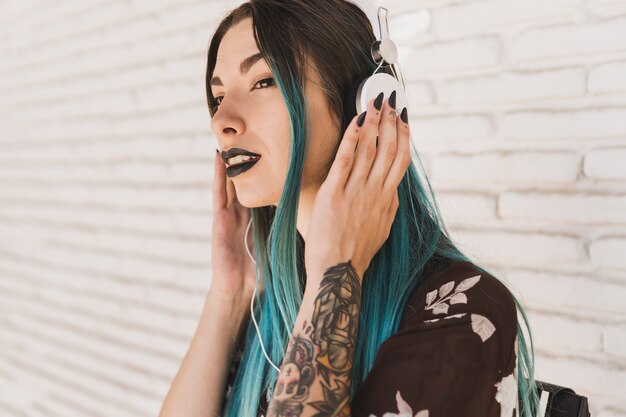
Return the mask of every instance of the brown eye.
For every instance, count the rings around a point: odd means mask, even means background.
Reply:
[[[258,85],[262,83],[266,85],[259,88],[267,88],[271,87],[275,85],[275,81],[274,79],[270,77],[271,78],[265,78],[258,81],[254,84],[254,86]],[[223,96],[219,96],[211,100],[211,104],[212,108],[216,112],[223,99]]]
[[[260,83],[271,82],[271,85],[266,86],[261,88],[267,88],[271,86],[275,85],[275,82],[273,78],[266,78],[261,80],[254,84],[257,85]]]

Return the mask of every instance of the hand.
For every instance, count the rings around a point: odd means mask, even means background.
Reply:
[[[354,118],[346,130],[332,166],[315,199],[306,238],[305,261],[307,272],[314,271],[316,276],[322,274],[328,267],[350,260],[361,280],[371,260],[387,239],[399,205],[397,189],[410,163],[409,125],[403,122],[386,99],[380,111],[375,108],[373,99],[369,104],[362,128],[357,125],[358,115]],[[376,141],[378,135],[378,147]]]
[[[237,198],[234,183],[226,178],[226,168],[220,154],[216,152],[214,163],[215,169],[213,192],[213,211],[212,234],[212,266],[213,276],[209,293],[238,302],[250,302],[256,281],[255,265],[248,255],[244,243],[244,236],[248,222],[251,217],[250,209],[241,205]],[[252,225],[247,236],[248,246],[254,257]],[[262,279],[260,277],[258,293],[263,291]]]

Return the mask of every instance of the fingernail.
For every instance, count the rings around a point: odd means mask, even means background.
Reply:
[[[396,107],[396,90],[394,90],[391,94],[389,98],[389,104],[391,108],[395,109]]]
[[[378,110],[380,110],[381,109],[384,96],[384,94],[382,91],[377,97],[374,103],[374,107]]]
[[[364,111],[359,117],[357,120],[357,125],[358,127],[362,127],[367,111]]]
[[[408,124],[408,114],[406,106],[401,113],[401,118],[403,122]]]

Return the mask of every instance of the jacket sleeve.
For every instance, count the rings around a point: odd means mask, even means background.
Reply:
[[[227,379],[223,397],[222,410],[221,415],[224,415],[225,407],[230,396],[235,380],[237,372],[239,369],[243,356],[243,338],[240,338],[235,346],[231,363],[227,377]]]
[[[413,318],[406,320],[399,330],[381,345],[370,373],[359,387],[351,404],[352,417],[380,417],[386,416],[437,417],[457,416],[508,417],[517,416],[517,375],[516,371],[517,345],[517,316],[513,299],[507,288],[493,277],[478,274],[437,282],[436,286],[424,290],[416,304],[407,307]]]

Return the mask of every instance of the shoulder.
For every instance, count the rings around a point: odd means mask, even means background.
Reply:
[[[504,283],[492,275],[484,272],[471,262],[465,261],[454,261],[442,270],[424,276],[409,299],[400,324],[399,330],[421,323],[428,322],[432,323],[441,320],[447,320],[458,317],[469,316],[475,326],[485,328],[484,335],[488,334],[491,327],[496,328],[508,329],[516,334],[517,330],[517,311],[513,295]]]
[[[397,401],[399,410],[412,409],[411,416],[417,410],[439,416],[463,415],[504,416],[514,415],[517,395],[515,370],[516,362],[517,311],[513,295],[501,281],[470,262],[456,261],[426,273],[412,294],[406,307],[398,331],[389,337],[380,347],[373,366],[353,400],[353,416],[384,415],[394,409],[394,397]]]

